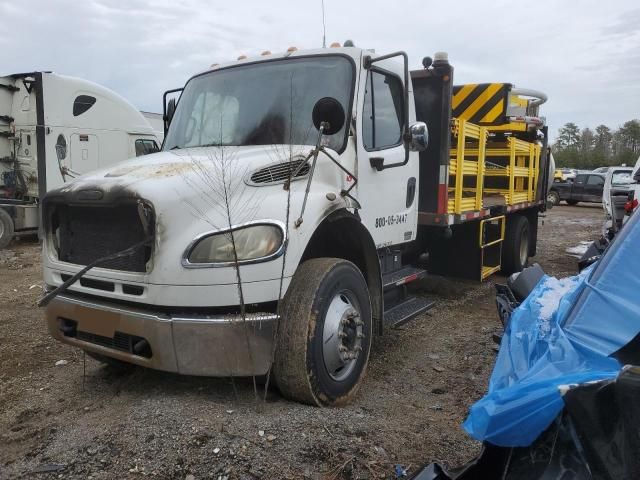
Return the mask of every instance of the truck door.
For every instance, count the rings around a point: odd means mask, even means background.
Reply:
[[[584,199],[585,201],[598,202],[602,201],[604,182],[604,178],[600,175],[589,175],[585,184]]]
[[[359,96],[360,114],[358,129],[358,199],[363,207],[359,212],[363,222],[371,233],[377,248],[389,245],[401,243],[415,239],[417,224],[417,201],[418,153],[412,153],[409,161],[405,166],[377,169],[371,164],[382,163],[382,165],[401,164],[405,158],[405,148],[402,137],[404,108],[411,108],[411,102],[409,106],[404,106],[402,73],[400,64],[388,62],[381,62],[374,67],[363,71],[366,77],[361,85]],[[410,109],[410,118],[415,118],[415,113]]]
[[[585,188],[586,180],[588,175],[582,174],[578,174],[575,179],[572,185],[570,199],[578,201],[582,201],[586,200],[585,196]]]
[[[97,135],[89,134],[73,133],[70,137],[69,167],[72,171],[80,174],[84,174],[96,170],[99,166],[99,140]]]

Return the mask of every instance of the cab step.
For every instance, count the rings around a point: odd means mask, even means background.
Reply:
[[[385,327],[397,328],[422,313],[430,309],[434,306],[435,302],[425,297],[420,297],[412,296],[407,298],[384,313],[384,321]]]
[[[408,266],[396,271],[388,273],[383,275],[383,286],[385,291],[393,288],[398,287],[419,279],[423,278],[427,275],[425,270]]]

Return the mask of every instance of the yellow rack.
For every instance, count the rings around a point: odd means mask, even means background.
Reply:
[[[485,152],[488,135],[487,128],[478,126],[464,120],[452,119],[452,136],[457,139],[456,148],[450,150],[450,158],[449,173],[450,177],[455,177],[454,187],[449,187],[449,192],[453,194],[453,198],[449,198],[448,205],[448,211],[457,213],[482,209],[482,189],[485,167]],[[475,177],[475,187],[465,187],[464,176]]]
[[[513,205],[518,203],[535,201],[541,149],[540,145],[528,142],[512,137],[507,137],[506,141],[498,142],[488,141],[488,127],[481,127],[461,119],[452,120],[451,131],[455,146],[450,149],[448,212],[457,214],[481,210],[484,206],[484,194],[503,196],[506,205]],[[502,178],[506,181],[496,183],[503,186],[487,186],[487,179]]]

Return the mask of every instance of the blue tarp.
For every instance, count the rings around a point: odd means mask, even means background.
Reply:
[[[463,426],[473,438],[501,446],[528,446],[546,429],[564,407],[559,386],[616,377],[622,366],[610,356],[633,339],[640,331],[640,215],[634,214],[599,261],[575,277],[560,280],[547,276],[543,277],[529,296],[513,313],[504,334],[486,395],[471,407],[469,416]]]

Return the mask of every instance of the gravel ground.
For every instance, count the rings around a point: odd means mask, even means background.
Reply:
[[[35,305],[41,286],[39,248],[34,240],[21,240],[0,253],[0,478],[141,478],[145,476],[172,479],[341,479],[393,478],[394,464],[402,464],[412,471],[435,458],[453,466],[467,461],[479,451],[479,444],[468,438],[460,426],[470,405],[484,393],[495,357],[491,334],[499,328],[492,281],[480,284],[451,281],[425,282],[420,288],[438,300],[435,309],[375,342],[367,377],[353,404],[342,408],[324,409],[291,403],[272,391],[256,400],[251,381],[178,376],[139,368],[123,373],[114,371],[47,336],[41,312]],[[601,206],[555,207],[540,224],[537,260],[550,275],[565,276],[576,272],[577,261],[564,250],[599,236],[603,216]]]

